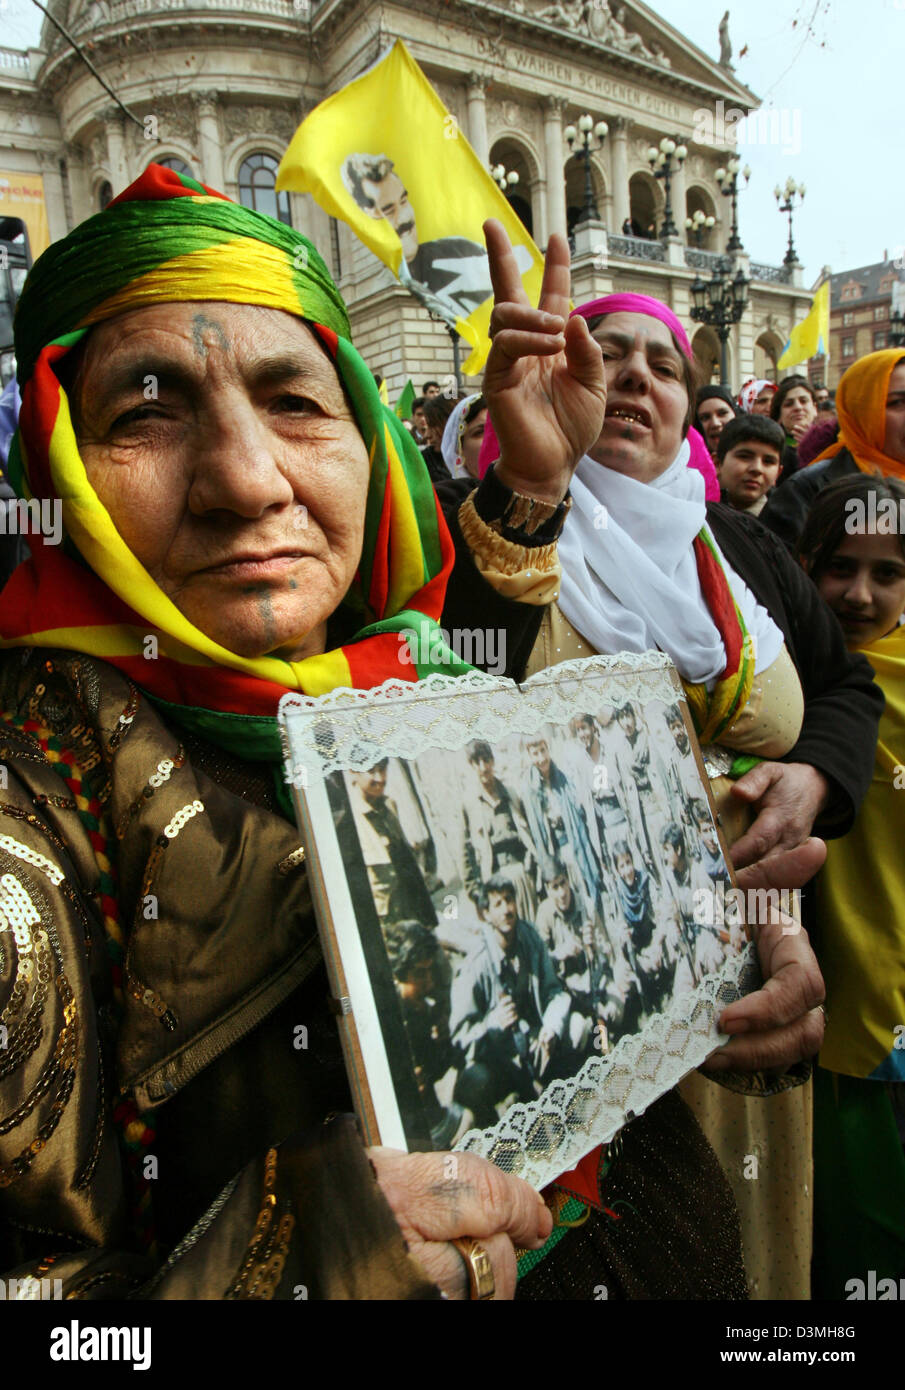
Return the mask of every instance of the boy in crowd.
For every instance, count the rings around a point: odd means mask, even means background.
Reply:
[[[767,416],[749,414],[730,420],[721,431],[717,445],[716,463],[721,490],[721,500],[738,510],[758,515],[765,505],[769,494],[779,477],[785,440],[782,427]]]

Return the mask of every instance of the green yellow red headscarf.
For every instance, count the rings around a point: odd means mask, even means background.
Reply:
[[[39,258],[25,285],[16,316],[16,345],[23,408],[8,464],[12,483],[22,498],[60,499],[64,544],[31,537],[33,558],[17,570],[5,590],[0,621],[0,647],[49,646],[85,652],[112,663],[153,696],[189,715],[217,741],[249,750],[250,719],[265,720],[256,751],[278,756],[274,717],[278,700],[287,690],[319,695],[340,686],[367,689],[390,677],[420,679],[438,659],[448,672],[466,669],[444,646],[439,636],[412,644],[410,661],[400,662],[401,630],[430,634],[439,619],[453,557],[451,542],[421,456],[401,422],[381,403],[372,374],[350,342],[346,309],[319,254],[308,240],[282,223],[234,203],[190,178],[153,164],[130,188]],[[72,426],[69,401],[56,373],[61,359],[98,322],[162,300],[249,303],[288,311],[308,321],[333,359],[372,459],[359,572],[345,601],[358,626],[353,642],[294,663],[271,655],[249,660],[226,650],[193,626],[154,582],[123,541],[88,479]],[[157,659],[145,658],[151,634],[157,639]]]
[[[852,455],[862,472],[896,476],[905,479],[905,462],[891,458],[883,450],[886,427],[886,406],[891,375],[896,365],[905,359],[905,352],[900,348],[891,348],[867,354],[846,370],[837,387],[835,405],[839,426],[839,439],[822,452],[813,462],[833,457],[844,448]]]

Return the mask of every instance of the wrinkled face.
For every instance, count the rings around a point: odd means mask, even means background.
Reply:
[[[751,440],[741,443],[727,452],[718,470],[720,484],[725,490],[731,503],[740,508],[749,507],[756,502],[776,484],[781,464],[779,451],[771,445]]]
[[[465,470],[473,478],[478,478],[478,461],[488,415],[487,409],[483,409],[478,414],[463,430],[461,440],[461,456]]]
[[[764,388],[756,398],[752,407],[751,413],[769,416],[772,400],[775,390],[771,388]]]
[[[718,438],[725,424],[734,417],[734,413],[728,403],[718,397],[710,397],[702,401],[697,412],[699,423],[707,445],[711,454],[715,454]]]
[[[817,412],[816,407],[809,391],[803,387],[794,387],[785,395],[780,411],[780,423],[790,433],[794,428],[808,427],[816,418]]]
[[[369,470],[368,453],[333,365],[306,325],[288,313],[254,306],[188,302],[146,307],[97,326],[85,341],[85,355],[75,383],[77,440],[89,479],[123,540],[160,588],[192,624],[227,649],[247,658],[276,652],[293,660],[325,649],[326,622],[351,585],[361,554]]]
[[[646,483],[663,473],[675,459],[681,445],[688,402],[681,357],[667,325],[647,315],[632,313],[607,314],[594,331],[593,336],[601,346],[607,385],[606,417],[599,438],[588,452],[594,461]]]
[[[412,260],[418,251],[418,239],[415,219],[404,184],[397,174],[391,170],[380,182],[362,181],[363,192],[372,204],[368,214],[376,220],[385,219],[391,224],[402,242],[403,253],[407,261]]]
[[[627,886],[631,887],[635,879],[635,866],[631,854],[625,853],[616,855],[615,865],[617,873]]]
[[[548,774],[551,764],[549,748],[546,740],[542,739],[528,745],[527,751],[532,763],[545,778]]]
[[[883,452],[888,456],[901,462],[905,462],[905,362],[900,362],[894,369],[890,378],[886,408],[886,425]]]
[[[514,896],[501,892],[491,891],[488,895],[488,899],[486,915],[494,929],[503,941],[507,941],[513,937],[517,920],[517,911]]]
[[[569,909],[572,899],[572,893],[568,878],[564,873],[549,881],[548,889],[557,911],[564,912]]]
[[[899,537],[893,534],[846,535],[817,583],[818,589],[838,618],[850,650],[868,645],[892,631],[905,607],[905,563]]]

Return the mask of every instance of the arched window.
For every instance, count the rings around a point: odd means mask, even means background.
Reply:
[[[278,160],[268,153],[256,153],[244,158],[239,170],[239,200],[244,206],[266,214],[288,225],[292,225],[288,194],[284,192],[276,193],[275,184]]]
[[[99,209],[101,211],[105,210],[113,197],[113,191],[111,183],[105,180],[100,186],[97,194]]]
[[[155,161],[160,166],[170,169],[179,174],[194,177],[192,170],[187,163],[180,158],[175,156],[166,156]]]

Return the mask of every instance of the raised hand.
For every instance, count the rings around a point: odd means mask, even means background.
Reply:
[[[584,318],[569,318],[570,260],[567,240],[555,234],[549,240],[538,309],[530,305],[507,234],[500,223],[492,219],[483,224],[495,297],[490,326],[492,345],[484,372],[483,391],[500,445],[500,457],[496,472],[501,482],[519,493],[557,504],[566,494],[575,466],[599,436],[605,414],[606,384],[600,347],[590,335]]]

